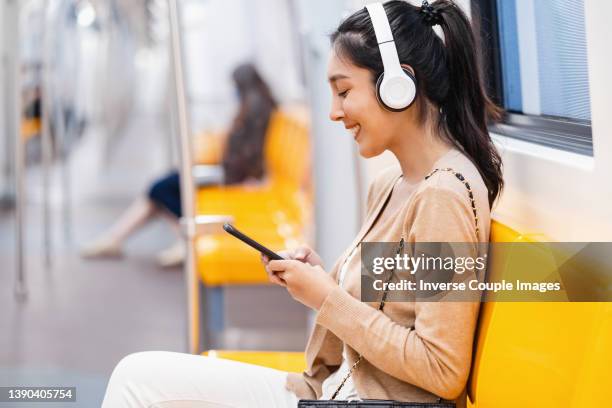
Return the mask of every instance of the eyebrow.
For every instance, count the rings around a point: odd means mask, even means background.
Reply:
[[[344,79],[348,79],[349,77],[345,75],[341,74],[335,74],[328,78],[328,81],[331,83],[338,81],[336,80]]]

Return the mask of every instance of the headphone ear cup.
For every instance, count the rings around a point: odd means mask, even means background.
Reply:
[[[414,89],[416,90],[416,84],[417,84],[415,76],[413,75],[411,71],[406,68],[402,67],[403,72],[405,73],[407,77],[409,77],[412,81],[414,85]],[[415,93],[415,98],[412,99],[416,99],[416,91]]]
[[[386,105],[381,96],[381,89],[380,89],[382,82],[384,78],[384,72],[378,76],[378,78],[376,84],[376,95],[377,99],[382,106],[387,110],[392,110],[391,108]]]
[[[384,82],[384,73],[380,74],[377,80],[376,87],[376,95],[378,100],[385,109],[394,112],[400,112],[405,110],[413,104],[416,98],[416,79],[412,73],[407,69],[402,67],[404,75],[390,79],[393,83]],[[392,87],[398,83],[396,82],[403,82],[402,91],[411,93],[411,95],[402,95],[400,99],[406,99],[401,106],[392,107],[390,100],[396,99],[397,95],[390,96],[392,92]],[[389,88],[385,90],[383,87]]]

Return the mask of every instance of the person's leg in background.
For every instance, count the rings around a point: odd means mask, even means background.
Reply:
[[[287,373],[277,370],[233,361],[172,352],[143,352],[129,355],[118,363],[109,381],[102,408],[175,408],[252,407],[273,408],[297,407],[298,398],[284,387]]]
[[[160,211],[162,217],[168,220],[169,224],[177,236],[177,240],[172,245],[158,253],[156,257],[156,261],[158,265],[164,268],[169,268],[179,266],[183,264],[186,254],[186,246],[183,238],[184,234],[182,233],[180,225],[177,218],[172,214],[166,211]]]
[[[164,195],[165,199],[162,206],[164,210],[160,211],[162,216],[170,221],[170,224],[176,232],[178,239],[174,244],[159,253],[156,257],[157,264],[162,267],[167,268],[180,266],[184,261],[186,254],[186,247],[183,238],[183,234],[177,221],[180,217],[181,212],[180,189],[180,179],[178,173],[173,174],[175,175],[170,175],[165,186],[167,190]],[[199,165],[194,168],[194,181],[198,189],[199,188],[224,184],[224,176],[223,167],[216,165]],[[174,197],[174,201],[169,201]]]
[[[141,197],[131,204],[128,208],[110,228],[90,244],[82,248],[81,255],[86,258],[116,257],[122,255],[122,246],[128,238],[160,212],[165,211],[169,213],[171,221],[178,226],[178,220],[181,214],[181,208],[178,172],[174,171],[168,175],[158,180],[152,184],[146,197]]]
[[[112,226],[92,243],[84,247],[81,251],[81,255],[86,258],[92,258],[115,257],[122,255],[122,247],[125,241],[136,231],[142,226],[152,219],[157,211],[155,204],[145,197],[140,197],[129,206],[128,208]]]

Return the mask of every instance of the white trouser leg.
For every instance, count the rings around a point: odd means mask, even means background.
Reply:
[[[286,373],[278,370],[227,360],[179,353],[153,351],[131,354],[120,361],[111,375],[102,407],[109,408],[137,407],[142,408],[207,408],[218,407],[275,408],[296,407],[298,399],[293,393],[285,389]]]

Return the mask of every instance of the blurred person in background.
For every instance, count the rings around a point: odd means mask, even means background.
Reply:
[[[254,65],[247,63],[237,67],[232,74],[239,100],[239,108],[228,133],[220,165],[213,169],[209,169],[208,174],[199,180],[199,185],[215,185],[256,184],[261,183],[265,176],[264,159],[263,155],[266,132],[271,115],[277,104],[268,86],[256,69]],[[149,221],[159,216],[168,220],[178,235],[181,212],[180,179],[178,171],[174,170],[167,175],[155,181],[149,188],[147,194],[135,200],[113,225],[80,251],[83,258],[117,258],[122,256],[124,242]],[[184,246],[181,241],[160,253],[157,260],[160,265],[166,267],[179,265],[184,257]]]

